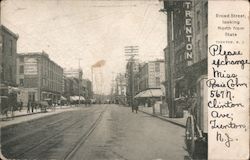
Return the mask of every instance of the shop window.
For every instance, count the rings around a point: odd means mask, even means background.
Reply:
[[[19,79],[19,84],[20,86],[24,86],[24,79]]]

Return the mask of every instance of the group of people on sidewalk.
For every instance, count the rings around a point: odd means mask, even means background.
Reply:
[[[38,104],[33,101],[28,101],[27,108],[27,113],[33,113],[35,108],[36,112],[38,108],[39,107],[37,106],[42,107],[38,105],[40,104]]]

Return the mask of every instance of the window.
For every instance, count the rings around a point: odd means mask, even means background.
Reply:
[[[200,30],[200,11],[197,11],[197,31],[199,34]]]
[[[5,36],[3,34],[2,39],[2,51],[4,55],[5,53]]]
[[[19,79],[19,84],[20,86],[24,86],[24,79]]]
[[[196,56],[198,56],[198,60],[202,59],[201,58],[201,43],[200,45],[201,41],[202,40],[198,40],[197,45],[197,51],[198,55]]]
[[[13,72],[12,74],[12,68],[13,67],[9,66],[9,78],[12,82],[13,74],[12,76]]]
[[[160,77],[156,77],[156,87],[160,87]]]
[[[22,74],[24,73],[24,66],[22,64],[19,68],[19,73]]]
[[[208,46],[208,35],[206,35],[205,38],[205,48],[207,54]]]
[[[4,64],[2,62],[0,70],[1,76],[1,81],[2,81],[6,80],[4,78],[4,71],[5,73],[4,68]]]
[[[22,63],[24,62],[24,57],[19,57],[19,62],[23,62]]]
[[[207,1],[204,5],[205,14],[203,15],[205,16],[204,19],[204,25],[207,26],[208,24],[208,3]]]
[[[9,40],[10,53],[10,55],[13,55],[13,41],[11,40]]]
[[[155,72],[160,72],[160,63],[155,63]]]

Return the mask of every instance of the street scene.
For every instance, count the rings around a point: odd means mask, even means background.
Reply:
[[[73,110],[50,116],[43,117],[35,120],[15,125],[6,127],[2,130],[2,154],[11,159],[97,159],[184,159],[188,154],[185,150],[185,145],[183,140],[184,132],[184,128],[172,124],[142,113],[132,113],[128,107],[119,106],[114,104],[110,105],[104,104],[102,105],[96,105],[86,108],[80,106],[77,110]]]
[[[207,81],[208,5],[207,0],[187,0],[183,1],[171,0],[97,0],[93,1],[85,0],[80,1],[60,0],[22,0],[18,1],[10,0],[2,0],[1,5],[1,18],[0,91],[1,155],[0,159],[81,159],[92,160],[107,159],[144,160],[207,159],[208,134],[207,119]]]

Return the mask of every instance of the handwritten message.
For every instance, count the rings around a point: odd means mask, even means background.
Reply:
[[[249,121],[248,117],[249,107],[249,66],[250,62],[248,57],[249,53],[247,47],[249,43],[248,32],[249,27],[248,22],[248,13],[243,11],[242,9],[238,10],[234,7],[235,3],[231,2],[230,6],[226,10],[221,9],[220,5],[223,6],[222,2],[211,2],[209,7],[212,8],[212,14],[209,13],[209,30],[208,34],[210,35],[208,49],[208,78],[206,84],[208,88],[208,111],[209,149],[209,155],[211,159],[238,159],[240,154],[243,157],[247,156],[248,146],[243,144],[245,141],[249,141],[248,137],[249,133]],[[238,147],[243,148],[244,145],[246,147],[246,151],[240,151]]]

